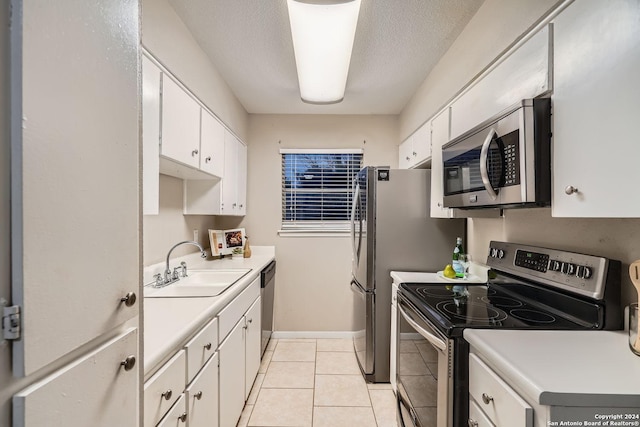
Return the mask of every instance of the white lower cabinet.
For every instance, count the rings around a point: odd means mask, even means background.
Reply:
[[[246,333],[245,340],[245,401],[248,397],[259,369],[261,358],[261,298],[258,298],[247,312],[245,316]]]
[[[470,399],[469,408],[469,412],[468,427],[496,427],[489,419],[486,414],[482,411],[478,405],[474,400]]]
[[[188,421],[189,427],[218,427],[219,401],[219,354],[215,353],[205,365],[200,372],[187,388],[186,392]]]
[[[186,402],[185,395],[181,394],[176,402],[167,413],[161,421],[157,425],[157,427],[183,427],[187,425],[188,415],[186,409]]]
[[[186,361],[186,354],[184,350],[181,350],[161,367],[150,379],[145,382],[144,391],[144,427],[153,427],[162,419],[180,397],[185,387]]]
[[[476,355],[472,353],[469,357],[469,400],[476,403],[481,410],[482,414],[496,426],[525,427],[533,427],[533,408],[525,401],[519,395]],[[478,422],[478,426],[482,425],[479,420],[473,419]],[[479,416],[474,412],[475,417]]]
[[[13,425],[30,426],[111,426],[134,427],[138,425],[138,368],[135,361],[137,350],[137,328],[132,328],[104,344],[100,347],[41,381],[30,386],[13,397]],[[126,366],[121,364],[130,357],[133,363]]]
[[[219,347],[220,363],[220,426],[235,426],[241,414],[244,405],[245,397],[245,352],[244,331],[245,325],[244,318],[241,318]]]

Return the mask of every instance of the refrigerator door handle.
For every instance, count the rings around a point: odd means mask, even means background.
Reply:
[[[366,292],[356,281],[352,279],[350,285],[352,291],[360,296],[364,297],[364,296]]]
[[[355,236],[355,211],[357,204],[359,196],[359,184],[355,184],[354,187],[353,196],[350,219],[351,225],[351,231],[352,251],[352,255],[354,262],[357,262],[357,258]]]

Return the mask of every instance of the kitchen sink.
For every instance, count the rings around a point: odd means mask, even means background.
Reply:
[[[158,288],[149,285],[144,288],[144,298],[173,298],[196,297],[213,297],[221,294],[243,277],[251,271],[251,269],[229,269],[227,270],[189,270],[188,276],[183,278],[164,287]]]

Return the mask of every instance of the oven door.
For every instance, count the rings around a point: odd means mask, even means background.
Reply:
[[[398,322],[401,316],[409,323],[415,333],[398,335],[397,378],[398,425],[409,427],[451,427],[453,423],[453,376],[448,362],[454,358],[452,342],[434,327],[411,303],[399,293],[398,298]]]

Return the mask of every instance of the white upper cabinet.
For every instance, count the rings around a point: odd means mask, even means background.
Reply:
[[[201,115],[201,141],[200,145],[201,149],[199,168],[204,171],[212,175],[219,177],[223,177],[224,163],[224,148],[225,128],[216,118],[207,111],[202,108]]]
[[[143,215],[159,214],[159,161],[160,139],[160,116],[161,108],[160,104],[161,80],[161,69],[145,56],[142,56],[142,113],[143,133],[142,131],[143,149]]]
[[[399,146],[399,168],[404,169],[409,169],[421,165],[431,157],[431,134],[430,123],[426,122]]]
[[[450,109],[446,108],[430,122],[432,131],[431,139],[432,143],[431,164],[431,202],[430,211],[431,217],[438,218],[452,218],[452,210],[443,206],[443,164],[441,147],[449,141]]]
[[[581,0],[573,3],[554,20],[554,29],[553,162],[552,215],[558,217],[640,217],[640,199],[633,196],[634,188],[640,180],[638,128],[640,89],[640,2],[633,0],[600,1],[596,0]]]
[[[498,59],[497,63],[460,95],[451,105],[451,140],[523,99],[532,98],[548,92],[552,89],[550,69],[551,65],[551,30],[550,26],[545,26],[525,42],[503,58]]]
[[[92,341],[96,343],[138,315],[139,302],[133,303],[133,294],[139,293],[140,271],[139,150],[139,49],[138,2],[125,0],[98,7],[92,2],[13,2],[12,30],[12,123],[16,131],[11,134],[12,167],[12,303],[20,307],[22,318],[22,338],[13,342],[14,376],[21,377],[35,372]],[[111,380],[92,370],[79,388],[87,393]],[[118,367],[114,365],[111,375],[115,377]]]
[[[197,101],[193,98],[168,76],[163,73],[162,86],[162,134],[161,155],[172,160],[194,168],[199,168],[200,136],[200,112],[201,108]]]

